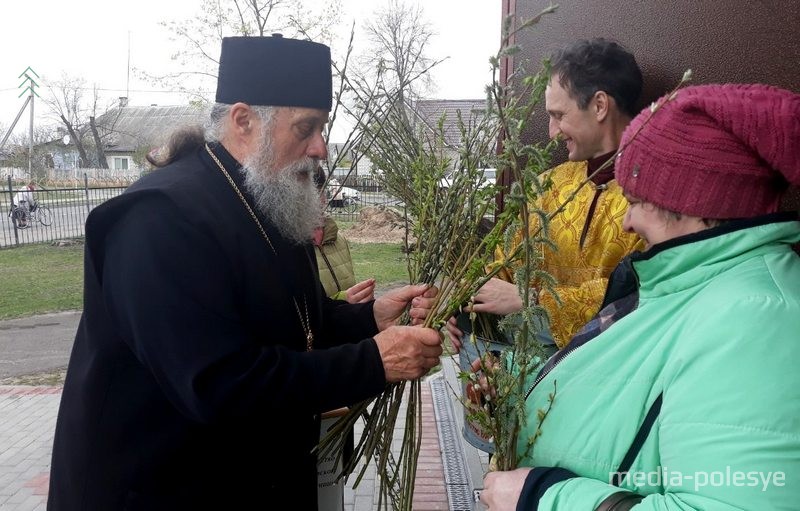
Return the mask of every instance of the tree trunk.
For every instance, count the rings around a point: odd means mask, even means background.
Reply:
[[[99,168],[108,169],[108,163],[105,154],[103,145],[98,132],[94,116],[89,116],[90,128],[94,139],[97,155]]]
[[[78,150],[80,159],[79,164],[79,168],[83,168],[88,166],[89,162],[87,156],[86,151],[83,145],[82,141],[74,130],[72,126],[62,114],[60,117],[65,126],[66,127],[71,138],[74,142]]]

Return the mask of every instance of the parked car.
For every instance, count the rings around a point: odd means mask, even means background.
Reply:
[[[497,170],[494,168],[482,169],[483,173],[478,184],[480,189],[496,184],[497,174]],[[453,174],[451,173],[440,180],[439,187],[442,189],[450,188],[453,182]]]

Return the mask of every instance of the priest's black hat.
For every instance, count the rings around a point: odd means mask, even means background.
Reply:
[[[330,49],[325,45],[305,40],[284,38],[278,33],[270,37],[225,37],[222,42],[216,97],[218,103],[230,104],[242,102],[252,105],[306,107],[330,111],[332,104],[332,82]]]

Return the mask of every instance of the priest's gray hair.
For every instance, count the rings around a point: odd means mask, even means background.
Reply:
[[[180,159],[184,156],[190,154],[206,142],[219,142],[223,137],[226,126],[226,117],[233,105],[227,104],[215,103],[212,107],[204,127],[197,125],[182,127],[173,132],[165,145],[148,154],[145,158],[155,167],[163,167]],[[250,106],[262,122],[262,137],[269,133],[276,108],[272,106]]]
[[[226,118],[232,106],[231,104],[215,103],[211,109],[205,127],[205,142],[218,142],[223,138],[226,127]],[[272,126],[272,122],[276,108],[275,106],[250,105],[250,107],[256,114],[262,122],[262,125],[266,131]]]

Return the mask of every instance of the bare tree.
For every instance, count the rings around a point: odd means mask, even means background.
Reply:
[[[93,89],[93,104],[91,114],[88,119],[90,131],[92,135],[92,139],[94,143],[98,164],[99,168],[108,169],[108,164],[104,148],[104,144],[101,138],[96,121],[96,114],[98,106],[98,99],[99,97],[96,85]],[[113,128],[109,126],[105,129],[109,131]]]
[[[208,90],[213,90],[218,64],[218,57],[222,38],[228,36],[263,36],[279,32],[291,37],[302,33],[313,40],[328,41],[331,37],[331,31],[339,16],[340,0],[330,0],[319,10],[313,13],[304,8],[302,0],[200,0],[199,13],[191,18],[161,23],[171,33],[177,49],[171,56],[178,70],[165,75],[155,75],[140,69],[136,70],[137,74],[167,89],[179,91],[188,95],[193,101],[207,102]]]
[[[41,182],[46,175],[45,168],[53,168],[53,158],[48,149],[45,145],[54,141],[58,135],[53,126],[35,126],[33,134],[33,156],[31,160],[31,168],[32,174],[27,176],[26,180]],[[6,165],[27,171],[29,154],[29,133],[16,133],[11,135],[7,144],[4,149],[7,156],[5,161]]]
[[[89,90],[84,79],[63,74],[58,81],[46,81],[48,93],[43,99],[50,109],[55,120],[65,128],[77,150],[80,158],[79,166],[84,167],[96,165],[100,168],[108,168],[101,135],[95,122],[98,111],[106,112],[109,108],[100,108],[99,103],[99,94],[96,87],[91,88],[91,95],[87,96],[86,91]],[[105,127],[106,131],[110,131],[112,127]]]
[[[426,48],[433,33],[430,25],[425,19],[422,7],[409,5],[402,0],[392,0],[385,8],[376,12],[373,19],[366,26],[368,37],[372,44],[370,61],[374,64],[376,54],[379,60],[377,70],[384,70],[389,74],[383,78],[391,81],[394,90],[398,91],[398,98],[401,104],[408,100],[412,100],[429,89],[432,82],[427,72],[435,62],[426,55]]]
[[[44,100],[49,107],[56,121],[66,129],[72,142],[78,151],[80,159],[79,165],[83,167],[88,166],[89,160],[84,141],[86,131],[84,120],[87,116],[87,109],[84,98],[85,86],[85,79],[81,78],[70,77],[63,73],[59,80],[46,82],[48,93]]]
[[[366,39],[369,43],[360,56],[354,56],[355,22],[352,27],[346,54],[339,59],[334,51],[334,82],[339,85],[334,90],[334,106],[330,118],[329,129],[340,116],[353,128],[347,135],[338,157],[328,162],[331,169],[341,166],[344,154],[349,158],[351,173],[362,156],[368,151],[373,142],[375,133],[367,128],[375,123],[379,123],[395,109],[405,118],[409,104],[408,98],[412,98],[428,89],[430,69],[440,62],[426,57],[426,45],[433,34],[421,8],[408,6],[401,1],[395,0],[383,9],[376,12],[364,25]]]

